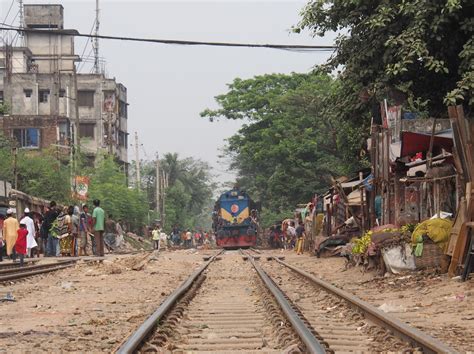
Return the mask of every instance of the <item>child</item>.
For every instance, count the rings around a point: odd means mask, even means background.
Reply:
[[[27,224],[20,223],[20,227],[17,231],[18,238],[17,239],[15,245],[15,250],[18,255],[19,255],[20,261],[20,266],[24,266],[24,257],[27,253],[27,237],[28,231],[26,225]]]

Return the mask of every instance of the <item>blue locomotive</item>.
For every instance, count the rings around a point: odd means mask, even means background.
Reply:
[[[257,205],[251,199],[246,192],[236,187],[235,188],[223,193],[216,202],[213,214],[213,228],[216,235],[216,242],[218,247],[228,248],[255,247],[257,242],[258,218]]]

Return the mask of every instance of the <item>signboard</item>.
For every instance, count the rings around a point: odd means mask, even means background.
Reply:
[[[85,176],[76,176],[75,179],[75,185],[74,198],[80,200],[87,200],[88,196],[88,190],[90,181],[89,177]]]

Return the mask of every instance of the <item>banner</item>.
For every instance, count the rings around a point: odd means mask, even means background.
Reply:
[[[90,181],[89,177],[85,176],[76,176],[74,180],[75,184],[75,189],[73,197],[76,199],[81,200],[87,200],[88,196],[88,190]]]

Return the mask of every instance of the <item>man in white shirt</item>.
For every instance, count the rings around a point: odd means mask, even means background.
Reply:
[[[24,213],[25,216],[20,220],[20,224],[25,224],[28,232],[27,237],[27,253],[29,257],[32,257],[32,253],[31,250],[36,247],[38,246],[36,240],[35,241],[36,233],[35,227],[33,219],[30,216],[30,212],[29,208],[25,208]]]

